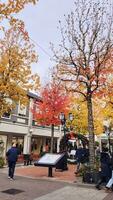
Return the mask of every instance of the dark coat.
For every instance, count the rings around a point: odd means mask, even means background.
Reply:
[[[101,176],[104,177],[110,178],[111,176],[110,160],[110,158],[109,154],[105,152],[101,152],[100,158],[101,166]]]
[[[113,170],[113,153],[112,153],[110,161],[110,165],[112,172]]]
[[[7,152],[6,154],[8,162],[16,162],[18,158],[19,152],[19,150],[15,147],[11,147]]]
[[[83,148],[78,148],[76,151],[75,157],[77,161],[78,162],[82,162],[82,161],[84,157],[84,153],[85,153]]]
[[[89,162],[89,149],[85,148],[83,148],[83,155],[84,153],[83,161],[81,162],[85,163]]]

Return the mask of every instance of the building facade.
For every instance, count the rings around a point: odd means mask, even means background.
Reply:
[[[46,151],[46,147],[49,146],[51,138],[51,128],[49,127],[42,127],[37,125],[33,118],[32,108],[33,108],[35,100],[36,101],[41,101],[41,100],[38,96],[34,94],[29,92],[28,95],[29,99],[29,103],[26,107],[22,108],[20,104],[18,104],[11,114],[5,113],[1,119],[0,122],[0,139],[3,140],[4,144],[4,149],[3,156],[5,157],[6,152],[11,146],[12,142],[16,142],[17,145],[20,150],[21,154],[28,154],[32,153],[37,155],[42,151]],[[55,128],[54,137],[54,152],[59,151],[59,144],[61,136],[61,132],[59,128],[57,127]]]

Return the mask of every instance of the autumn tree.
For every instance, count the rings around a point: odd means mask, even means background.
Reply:
[[[37,111],[33,110],[34,116],[38,123],[44,125],[51,125],[51,152],[53,152],[53,148],[54,132],[54,126],[56,126],[60,125],[61,121],[60,123],[59,114],[62,112],[64,112],[66,115],[69,109],[69,98],[64,91],[60,85],[56,85],[55,83],[51,83],[49,84],[48,84],[42,89],[41,93],[42,101],[44,102],[39,102],[37,106]]]
[[[113,123],[113,82],[112,73],[110,77],[108,77],[108,80],[106,84],[106,90],[103,97],[104,108],[106,109],[107,108],[106,114],[109,115],[109,116],[112,120]]]
[[[6,22],[7,19],[7,22],[10,22],[10,20],[14,19],[18,20],[14,17],[17,17],[13,14],[16,14],[20,12],[22,10],[23,10],[26,5],[30,3],[35,4],[37,4],[35,3],[39,0],[9,0],[5,1],[0,1],[0,31],[4,30],[4,27],[6,23],[4,23],[4,18]]]
[[[0,117],[5,112],[11,111],[15,104],[20,101],[21,104],[25,105],[25,104],[27,100],[27,91],[33,89],[36,85],[38,88],[39,84],[39,79],[38,75],[34,74],[34,76],[31,71],[31,64],[35,62],[37,62],[37,57],[33,44],[31,44],[27,33],[24,26],[24,23],[20,21],[16,21],[15,23],[11,22],[11,28],[8,30],[4,32],[4,38],[0,40]]]
[[[112,72],[110,75],[109,73],[106,79],[106,83],[105,81],[104,86],[101,91],[102,92],[98,91],[96,94],[96,96],[93,100],[94,104],[94,119],[95,121],[93,122],[97,121],[99,122],[95,124],[95,130],[98,135],[101,132],[105,131],[105,125],[106,121],[109,121],[109,125],[110,127],[108,128],[112,129],[113,127],[113,85]]]
[[[77,97],[76,94],[74,98],[74,95],[71,100],[71,112],[73,113],[74,117],[74,119],[72,125],[75,129],[76,134],[77,133],[81,133],[86,135],[88,134],[88,130],[87,113],[87,105],[83,98]],[[109,118],[112,114],[112,110],[110,109],[110,105],[108,106],[104,99],[100,99],[96,97],[94,97],[92,102],[93,106],[93,115],[94,127],[95,135],[99,135],[103,133],[103,121],[107,118]]]
[[[16,19],[15,20],[14,14],[15,14],[21,11],[27,4],[31,3],[35,4],[38,0],[9,0],[5,1],[0,1],[0,25],[1,37],[4,38],[0,40],[0,94],[0,116],[5,112],[7,112],[11,110],[13,106],[19,99],[21,103],[26,103],[26,89],[30,89],[33,84],[33,82],[37,82],[39,85],[39,78],[36,74],[31,77],[31,71],[29,67],[30,63],[35,62],[36,60],[36,56],[34,52],[32,52],[33,47],[32,46],[28,40],[28,36],[24,29],[24,24],[20,21]],[[5,28],[6,23],[4,23],[4,19],[11,24],[7,25],[13,27],[6,31],[7,26]],[[32,77],[31,85],[27,83],[28,80],[28,83]],[[25,71],[25,77],[23,77],[24,73]],[[21,28],[21,31],[18,29]],[[13,45],[13,41],[14,39],[14,43]],[[23,44],[22,46],[22,42],[23,40]],[[26,47],[25,49],[25,45],[27,45]],[[21,53],[22,51],[22,55],[21,57]],[[31,61],[31,57],[32,57],[32,61]],[[27,59],[29,60],[27,63]],[[26,57],[26,62],[25,60]]]
[[[74,117],[73,121],[72,122],[68,121],[67,122],[67,126],[68,124],[70,125],[74,128],[75,132],[79,134],[79,133],[86,134],[87,134],[87,113],[86,102],[83,102],[83,98],[79,99],[81,98],[77,98],[76,94],[75,96],[73,95],[70,100],[70,113],[72,113]]]
[[[88,0],[80,0],[82,1],[77,0],[75,3],[75,10],[65,17],[65,25],[64,27],[60,21],[60,26],[61,34],[62,38],[59,51],[55,51],[53,46],[54,56],[57,62],[57,71],[56,75],[61,81],[65,82],[65,86],[68,91],[77,93],[81,96],[83,96],[87,104],[88,118],[89,145],[90,157],[90,167],[92,171],[94,167],[95,158],[94,153],[94,132],[93,109],[92,100],[96,93],[101,91],[102,87],[105,87],[106,78],[109,74],[113,73],[113,70],[111,58],[112,54],[111,52],[113,43],[112,36],[112,18],[113,20],[112,11],[112,7],[108,1],[97,2]]]
[[[25,5],[29,3],[31,3],[35,4],[38,0],[9,0],[2,2],[1,0],[0,3],[0,22],[4,17],[7,18],[10,16],[11,16],[11,14],[17,13],[23,9],[24,9]]]

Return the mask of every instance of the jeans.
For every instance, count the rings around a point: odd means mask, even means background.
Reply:
[[[107,188],[111,188],[113,183],[113,169],[112,171],[112,175],[106,186]]]
[[[80,162],[77,162],[77,167],[76,172],[80,172],[79,171],[81,164]]]
[[[15,177],[14,176],[14,174],[16,162],[12,161],[8,161],[8,168],[9,166],[8,176],[11,178]]]

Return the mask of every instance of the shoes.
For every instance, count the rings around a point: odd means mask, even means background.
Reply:
[[[106,186],[107,187],[105,187],[108,191],[110,188]]]
[[[13,178],[12,178],[9,176],[8,175],[8,179],[13,180],[15,179]]]
[[[96,187],[98,190],[102,190],[101,189],[99,185],[96,185]]]
[[[10,178],[11,181],[15,180],[13,179],[15,178]]]
[[[104,187],[106,188],[106,191],[107,193],[112,192],[112,189],[108,187]]]

